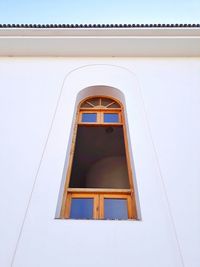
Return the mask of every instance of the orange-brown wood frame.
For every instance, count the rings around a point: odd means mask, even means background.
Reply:
[[[104,219],[104,209],[103,198],[123,198],[127,199],[128,207],[128,215],[129,219],[137,219],[137,213],[135,196],[133,180],[133,175],[130,160],[128,139],[127,138],[127,133],[123,109],[123,105],[117,100],[111,97],[103,96],[92,96],[94,97],[89,97],[81,101],[77,110],[76,122],[74,127],[74,131],[72,139],[72,143],[71,147],[65,184],[60,215],[60,219],[66,219],[70,217],[70,212],[71,198],[75,197],[78,198],[87,197],[94,198],[94,204],[93,219]],[[78,125],[93,126],[123,126],[123,131],[128,171],[130,189],[111,189],[87,188],[69,188],[69,184],[74,154],[75,148],[76,137],[77,133]],[[81,108],[81,105],[83,102],[93,98],[99,98],[108,98],[119,104],[121,108],[113,108],[111,109],[107,108],[103,109],[98,108],[96,109],[91,104],[91,108]],[[103,113],[119,113],[119,123],[103,123]],[[93,123],[82,122],[82,114],[84,111],[88,113],[98,113],[97,118],[97,122]]]
[[[72,199],[77,198],[91,198],[94,200],[93,203],[93,219],[105,219],[104,214],[104,199],[126,199],[127,201],[127,206],[128,218],[131,219],[136,219],[136,215],[134,211],[130,193],[126,193],[126,192],[119,193],[120,190],[118,190],[118,193],[110,192],[109,191],[105,192],[103,190],[99,192],[98,191],[97,189],[93,190],[93,193],[84,192],[77,192],[73,193],[68,191],[67,198],[64,214],[65,219],[66,218],[70,218],[71,202]]]

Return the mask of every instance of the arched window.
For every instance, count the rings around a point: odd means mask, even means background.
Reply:
[[[81,102],[78,109],[77,117],[71,149],[68,169],[66,177],[61,213],[61,218],[81,219],[137,219],[134,189],[132,176],[132,172],[130,164],[123,108],[122,104],[118,101],[109,97],[90,97]]]

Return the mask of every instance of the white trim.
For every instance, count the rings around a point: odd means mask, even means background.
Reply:
[[[200,28],[127,28],[107,28],[101,29],[88,28],[62,29],[45,29],[41,28],[37,29],[28,29],[24,28],[20,29],[10,28],[0,28],[0,56],[4,57],[9,56],[43,56],[52,57],[56,56],[65,57],[200,57]]]

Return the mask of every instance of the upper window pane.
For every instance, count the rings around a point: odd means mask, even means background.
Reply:
[[[119,114],[117,113],[104,113],[104,122],[107,123],[115,123],[119,122]]]
[[[106,198],[108,199],[104,199],[104,219],[122,219],[127,220],[128,218],[127,200],[125,199],[116,199]]]
[[[88,102],[84,102],[81,106],[83,108],[93,108],[93,105],[92,104]]]
[[[70,218],[75,219],[93,219],[93,198],[72,198],[71,201],[71,207],[70,214]]]
[[[107,106],[114,102],[112,99],[106,98],[102,98],[101,100],[102,106],[106,107]]]
[[[100,105],[100,98],[93,98],[91,99],[90,99],[86,102],[88,102],[95,107]]]
[[[112,108],[120,108],[120,105],[119,104],[115,102],[116,103],[114,103],[108,106],[110,107],[107,107],[111,109]]]
[[[96,122],[97,120],[97,114],[95,113],[83,113],[82,116],[82,122]]]
[[[105,97],[93,97],[95,98],[90,98],[86,100],[81,104],[81,108],[103,108],[107,109],[114,108],[120,108],[120,106],[115,100]]]

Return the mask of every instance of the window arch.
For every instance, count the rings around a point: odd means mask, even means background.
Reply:
[[[87,98],[80,102],[77,112],[77,116],[71,148],[61,210],[60,218],[67,219],[137,219],[136,205],[132,173],[129,156],[123,105],[118,100],[105,96],[94,96]]]

